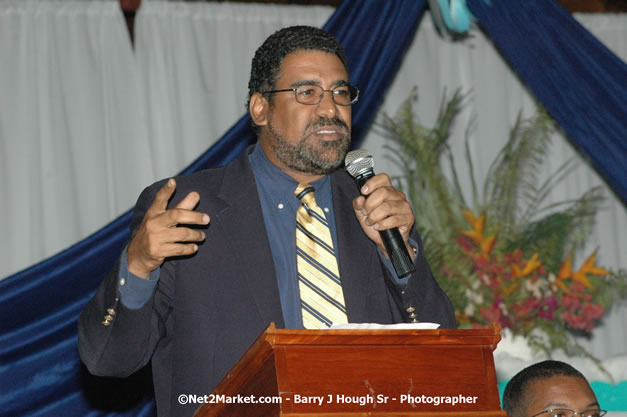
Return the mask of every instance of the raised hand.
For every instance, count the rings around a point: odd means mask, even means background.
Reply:
[[[167,205],[176,188],[176,183],[174,179],[169,179],[165,185],[158,191],[152,204],[144,216],[143,220],[129,246],[127,253],[129,271],[136,276],[147,279],[152,271],[161,266],[165,258],[175,256],[192,255],[198,250],[198,246],[192,242],[199,242],[205,239],[205,232],[187,227],[177,227],[177,225],[207,225],[210,220],[209,215],[192,210],[198,205],[200,197],[197,192],[191,192],[173,208],[167,209]]]

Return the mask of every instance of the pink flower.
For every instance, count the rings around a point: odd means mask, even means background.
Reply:
[[[472,253],[475,249],[475,248],[471,240],[464,236],[459,236],[457,239],[457,243],[460,247],[463,253]]]
[[[594,320],[599,318],[604,315],[603,314],[603,309],[601,305],[599,304],[591,304],[587,303],[582,305],[581,310],[581,315],[591,320]]]
[[[481,306],[480,310],[481,314],[486,320],[489,323],[499,323],[501,318],[501,311],[497,306],[493,305],[486,309],[485,307]]]
[[[562,313],[561,318],[574,329],[585,329],[587,326],[587,322],[584,318],[573,313],[568,311]]]
[[[579,309],[580,305],[579,299],[578,297],[565,294],[566,295],[563,295],[561,300],[563,305],[569,312],[573,313]]]
[[[519,265],[520,266],[521,266],[523,253],[522,252],[520,249],[517,249],[513,252],[512,252],[510,260],[510,263],[514,263]]]
[[[578,282],[572,282],[572,285],[571,283],[570,287],[571,292],[578,294],[584,294],[586,288],[581,284]]]
[[[539,307],[539,303],[537,299],[530,297],[525,300],[521,305],[515,305],[513,308],[518,314],[523,316],[525,315],[529,315],[533,312]]]
[[[546,320],[550,321],[554,320],[554,312],[558,306],[557,300],[553,297],[548,297],[543,299],[542,306],[538,312],[538,316]]]
[[[562,312],[561,318],[574,329],[583,330],[591,332],[595,325],[595,320],[603,314],[602,306],[598,305],[587,304],[582,307],[582,314],[578,315],[568,311]]]
[[[538,316],[542,318],[547,321],[553,321],[554,319],[554,314],[553,310],[542,310],[542,309],[538,311]]]
[[[488,284],[489,288],[498,290],[501,286],[501,283],[498,278],[499,277],[491,276],[490,275]]]
[[[475,262],[475,271],[486,269],[488,262],[484,257],[478,257]]]

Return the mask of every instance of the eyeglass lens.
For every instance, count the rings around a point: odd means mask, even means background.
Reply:
[[[551,409],[553,410],[548,410],[538,415],[538,417],[597,417],[601,417],[605,415],[605,411],[599,410],[587,410],[579,413],[569,409]]]
[[[352,86],[343,86],[337,87],[332,90],[325,90],[321,87],[316,85],[304,85],[296,88],[295,92],[297,101],[303,104],[315,105],[321,102],[323,95],[325,91],[331,91],[333,100],[336,104],[346,106],[356,101],[358,93],[358,90]]]

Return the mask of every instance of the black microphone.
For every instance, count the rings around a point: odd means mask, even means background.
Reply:
[[[402,278],[407,276],[416,271],[415,268],[404,243],[398,227],[381,231],[380,232],[383,242],[397,275]],[[345,159],[345,165],[347,170],[354,179],[360,189],[367,181],[375,175],[373,170],[374,164],[373,158],[367,150],[362,149],[349,152]]]

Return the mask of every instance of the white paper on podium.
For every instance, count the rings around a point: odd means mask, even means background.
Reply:
[[[424,322],[418,323],[408,323],[388,324],[366,323],[333,324],[329,329],[380,329],[384,330],[388,329],[392,329],[396,330],[401,329],[435,329],[439,328],[440,324]]]

